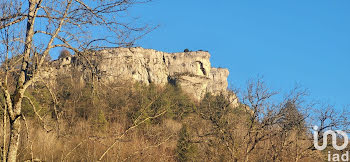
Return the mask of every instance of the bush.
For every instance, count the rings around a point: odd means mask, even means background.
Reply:
[[[69,57],[71,56],[70,52],[67,50],[65,49],[61,51],[59,57],[58,56],[59,59]]]
[[[191,144],[190,133],[189,135],[188,129],[186,125],[184,125],[181,129],[179,133],[179,137],[177,145],[176,154],[177,152],[177,160],[181,162],[192,161],[196,161],[196,150],[197,150],[194,144],[192,142]]]
[[[190,113],[195,112],[196,107],[193,101],[191,101],[187,95],[182,91],[180,87],[174,86],[169,84],[162,88],[160,88],[152,84],[148,86],[139,86],[137,93],[136,101],[134,101],[135,104],[132,109],[129,113],[130,118],[134,120],[132,121],[146,119],[144,118],[155,116],[166,111],[166,114],[150,121],[154,124],[160,123],[166,118],[171,118],[177,120],[181,120],[185,116]]]
[[[40,116],[43,116],[47,114],[54,114],[54,110],[52,109],[51,109],[53,102],[52,103],[52,98],[49,91],[48,91],[46,87],[38,83],[39,84],[34,85],[35,89],[29,89],[25,92],[25,96],[27,96],[32,102],[37,112]],[[35,115],[34,109],[30,102],[27,98],[24,98],[23,101],[22,107],[22,111],[24,115],[30,117],[34,117]]]
[[[97,118],[96,116],[94,121],[93,119],[93,123],[94,127],[96,130],[102,132],[100,131],[104,132],[107,128],[107,125],[108,123],[106,119],[103,111],[101,110],[100,109],[98,113],[97,114]]]

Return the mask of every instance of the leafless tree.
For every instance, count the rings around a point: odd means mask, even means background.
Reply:
[[[250,111],[250,115],[246,132],[244,138],[246,144],[244,154],[244,161],[249,161],[249,157],[251,152],[256,148],[259,143],[269,137],[270,132],[270,128],[276,120],[277,116],[274,105],[270,102],[272,97],[278,93],[274,92],[267,88],[266,85],[261,78],[260,78],[255,81],[249,81],[245,93],[242,97],[242,101],[243,105],[247,107],[246,110]]]
[[[317,125],[319,128],[319,138],[322,139],[322,132],[331,129],[340,129],[348,131],[349,120],[349,114],[345,108],[342,112],[327,104],[318,104],[313,101],[304,100],[308,95],[307,90],[297,86],[285,96],[278,100],[277,92],[271,91],[266,85],[260,77],[257,80],[249,82],[245,93],[241,96],[242,104],[247,107],[249,117],[247,127],[242,132],[244,135],[244,149],[243,156],[245,161],[250,161],[251,154],[257,152],[259,148],[263,148],[268,153],[264,156],[266,161],[283,161],[290,160],[299,161],[303,159],[317,159],[322,160],[321,153],[313,147],[313,138],[311,130],[312,126]]]
[[[303,111],[303,107],[299,107],[303,100],[303,96],[307,95],[306,91],[297,86],[287,95],[279,101],[276,99],[278,92],[274,91],[267,87],[262,79],[259,78],[255,80],[249,81],[245,92],[242,96],[242,104],[247,107],[249,116],[248,120],[248,124],[244,132],[245,150],[243,153],[244,161],[249,161],[251,153],[257,149],[260,145],[264,145],[265,142],[270,144],[263,149],[270,150],[269,154],[270,158],[267,159],[277,161],[282,159],[284,148],[292,148],[292,144],[295,144],[296,140],[294,138],[290,144],[291,135],[295,135],[295,131],[303,132],[301,134],[305,134],[305,119],[307,115]]]
[[[11,161],[16,161],[17,152],[20,138],[22,102],[26,89],[36,81],[41,72],[45,59],[53,49],[63,47],[72,51],[81,56],[86,49],[97,49],[109,47],[129,46],[133,45],[135,41],[151,30],[146,24],[140,26],[130,23],[128,14],[129,8],[136,4],[143,3],[147,1],[137,0],[64,0],[2,0],[0,3],[0,31],[2,37],[0,47],[1,64],[0,79],[0,84],[1,92],[5,100],[3,104],[8,115],[10,128],[9,133],[8,151],[5,154],[4,160]],[[15,72],[14,82],[9,82],[9,77],[11,72]]]

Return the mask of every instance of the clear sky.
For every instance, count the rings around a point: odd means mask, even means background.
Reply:
[[[159,24],[161,26],[137,43],[140,46],[168,52],[179,52],[187,48],[191,50],[208,50],[211,54],[211,59],[213,66],[226,68],[230,69],[229,84],[234,87],[242,87],[248,79],[263,75],[266,82],[273,88],[277,90],[288,90],[298,83],[309,89],[313,98],[335,104],[340,107],[350,104],[350,0],[216,0],[153,0],[153,2],[136,8],[130,13],[141,18],[145,22],[155,25]]]

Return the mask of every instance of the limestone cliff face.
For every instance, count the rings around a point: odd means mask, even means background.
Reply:
[[[210,53],[202,51],[177,53],[167,53],[154,50],[137,47],[134,48],[117,48],[98,51],[93,54],[92,61],[94,65],[100,81],[105,82],[113,82],[117,80],[136,81],[146,84],[153,83],[159,85],[164,85],[168,83],[180,85],[184,91],[190,94],[194,99],[199,100],[208,92],[215,94],[223,93],[227,93],[227,78],[230,72],[226,69],[211,67],[210,58]],[[71,66],[72,62],[78,60],[72,56],[72,58],[64,58],[58,61],[59,67],[62,68]]]

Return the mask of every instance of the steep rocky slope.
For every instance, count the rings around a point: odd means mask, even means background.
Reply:
[[[78,66],[83,71],[90,69],[83,64],[89,64],[95,72],[99,81],[106,82],[111,82],[123,80],[127,81],[131,80],[141,82],[145,84],[153,83],[157,85],[164,85],[168,83],[180,85],[184,91],[190,94],[196,100],[200,100],[208,92],[216,95],[222,93],[228,95],[227,87],[228,85],[227,79],[229,72],[227,69],[211,67],[210,59],[210,55],[208,52],[200,51],[192,52],[170,53],[162,52],[151,49],[146,49],[138,47],[132,48],[116,48],[97,51],[89,55],[89,61],[87,62],[81,57],[74,56],[60,59],[52,62],[52,64],[57,68],[50,68],[48,75],[51,77],[61,72],[65,72],[73,66]]]

